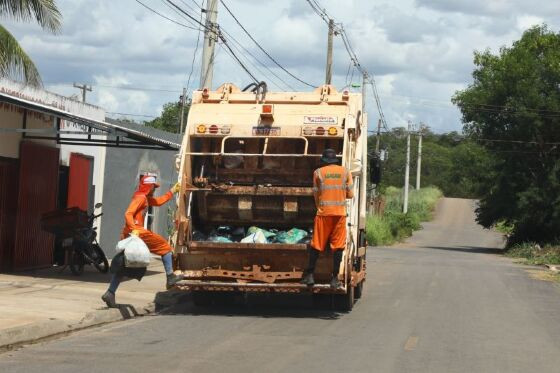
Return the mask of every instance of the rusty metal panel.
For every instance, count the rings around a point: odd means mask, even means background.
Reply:
[[[41,214],[56,209],[59,159],[59,149],[28,142],[22,142],[20,154],[19,191],[17,212],[15,249],[13,259],[13,270],[24,270],[52,266],[53,256],[54,236],[46,232],[42,231],[40,222]]]
[[[68,193],[67,207],[77,207],[84,211],[90,211],[90,200],[91,176],[93,172],[93,158],[79,153],[70,153]]]
[[[18,160],[14,159],[0,159],[0,271],[6,271],[11,269],[12,260],[15,242],[16,221],[18,186]]]

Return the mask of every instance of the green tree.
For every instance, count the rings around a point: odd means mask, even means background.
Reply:
[[[25,52],[14,37],[4,26],[0,24],[0,76],[21,80],[30,85],[38,86],[42,86],[40,75],[36,67],[31,59]],[[13,19],[17,21],[22,21],[26,22],[34,20],[45,30],[55,33],[59,31],[62,17],[55,3],[55,0],[0,0],[0,16]]]
[[[169,132],[175,133],[179,133],[179,128],[181,112],[181,108],[180,103],[174,102],[170,102],[163,105],[162,114],[158,117],[150,121],[145,122],[145,125]],[[186,104],[184,112],[184,127],[186,124],[187,118],[190,106],[190,104]]]
[[[457,92],[452,101],[461,109],[465,132],[474,139],[483,143],[485,148],[495,157],[495,161],[484,177],[483,193],[477,213],[478,221],[484,226],[489,227],[502,220],[515,226],[510,243],[528,240],[544,243],[560,239],[560,160],[558,146],[560,142],[560,34],[551,31],[543,25],[529,29],[510,47],[504,47],[495,55],[488,51],[474,53],[475,69],[473,73],[474,81],[467,89]]]

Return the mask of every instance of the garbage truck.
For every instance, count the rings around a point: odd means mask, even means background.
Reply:
[[[366,275],[366,239],[367,115],[363,112],[362,95],[348,90],[338,91],[333,85],[324,85],[308,92],[268,92],[263,82],[242,89],[228,82],[215,90],[204,88],[193,93],[180,152],[176,160],[181,188],[178,197],[178,207],[175,220],[176,231],[171,240],[174,248],[174,264],[176,272],[181,272],[184,278],[176,287],[191,292],[196,305],[214,304],[213,300],[246,292],[311,294],[318,301],[328,300],[339,310],[349,311],[361,295]],[[347,200],[347,242],[339,272],[340,288],[331,288],[332,254],[329,249],[321,254],[315,270],[315,286],[299,284],[308,260],[308,251],[316,209],[313,194],[313,171],[318,168],[322,152],[327,148],[334,149],[341,163],[353,176],[354,198]]]

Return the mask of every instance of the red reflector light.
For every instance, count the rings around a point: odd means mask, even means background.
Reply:
[[[265,114],[271,114],[273,110],[272,107],[272,105],[263,105],[262,108],[262,113]]]
[[[217,125],[211,125],[209,128],[209,133],[213,134],[217,134],[219,129]]]
[[[325,129],[322,127],[317,127],[315,133],[315,134],[320,136],[325,134]]]

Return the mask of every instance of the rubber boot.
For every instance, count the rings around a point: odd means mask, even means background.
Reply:
[[[179,281],[183,280],[183,276],[181,275],[177,275],[173,273],[167,275],[166,286],[167,289],[169,289],[175,286]]]
[[[106,304],[109,308],[117,308],[117,306],[114,293],[108,290],[101,296],[102,299]]]
[[[338,281],[338,276],[336,275],[337,276],[333,276],[330,283],[330,287],[334,289],[337,289],[341,287],[341,284],[339,280]]]
[[[315,282],[314,281],[314,277],[312,272],[309,272],[303,276],[300,282],[300,283],[304,284],[308,286],[313,286]]]

